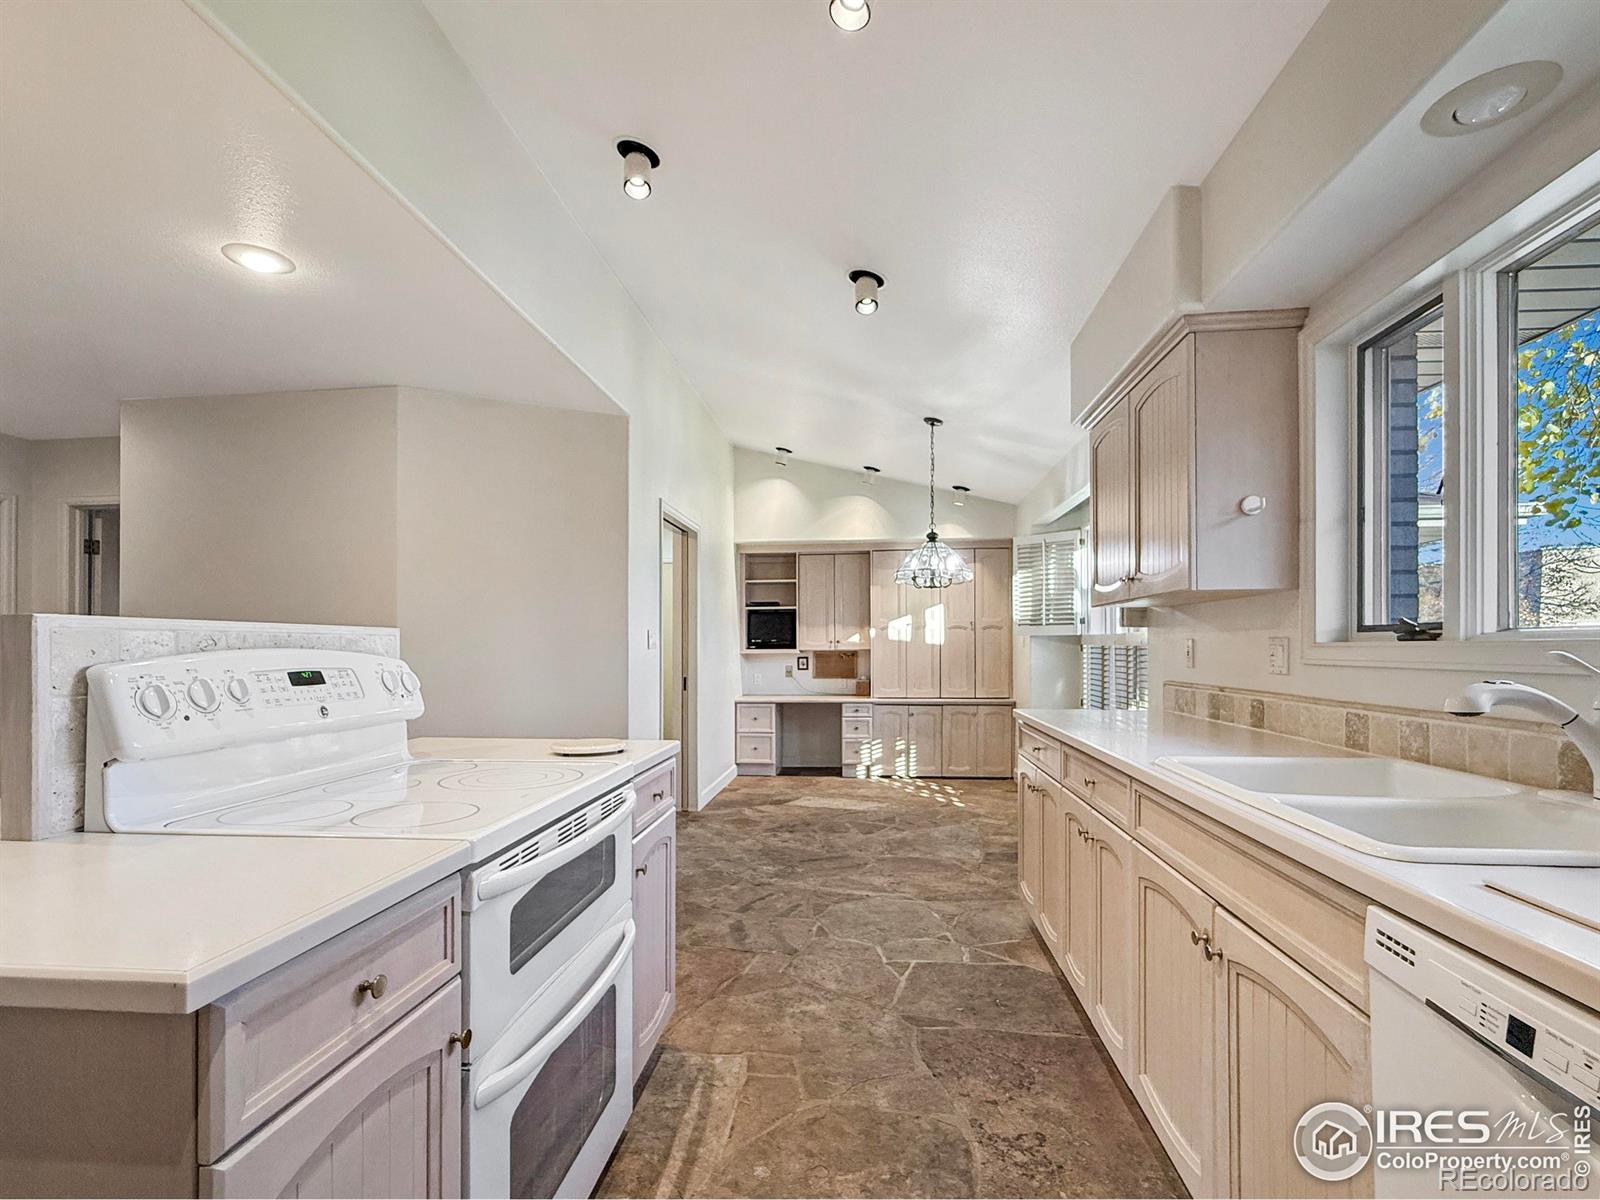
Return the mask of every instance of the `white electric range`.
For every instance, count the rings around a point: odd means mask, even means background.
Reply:
[[[442,839],[470,844],[475,865],[463,874],[463,969],[470,1042],[464,1049],[464,1186],[468,1195],[588,1195],[631,1114],[632,1047],[631,766],[618,761],[413,759],[407,749],[406,722],[423,714],[420,681],[400,660],[349,652],[271,649],[222,651],[90,668],[85,819],[90,831],[142,834]]]

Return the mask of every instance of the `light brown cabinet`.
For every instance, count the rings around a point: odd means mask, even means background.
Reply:
[[[1068,918],[1068,872],[1067,818],[1059,785],[1041,775],[1037,781],[1041,801],[1040,852],[1041,873],[1037,920],[1042,937],[1059,962],[1063,958],[1065,925]]]
[[[1018,805],[1018,884],[1022,901],[1037,925],[1039,920],[1040,888],[1042,877],[1042,830],[1044,793],[1038,782],[1038,770],[1027,763],[1019,763],[1016,778]]]
[[[918,699],[957,698],[1008,699],[1012,686],[1011,553],[1009,547],[977,547],[965,552],[975,572],[973,581],[944,589],[918,589],[893,583],[893,576],[905,555],[900,551],[873,551],[870,563],[870,612],[873,694],[877,698]]]
[[[940,610],[937,614],[935,637],[939,652],[939,683],[941,696],[955,698],[975,697],[976,693],[976,579],[967,583],[953,586],[935,593]]]
[[[906,698],[907,647],[911,636],[911,617],[905,606],[904,594],[908,589],[894,581],[894,574],[905,555],[899,551],[873,551],[870,555],[870,601],[872,690],[875,697]]]
[[[1013,634],[1011,586],[1012,568],[1011,551],[1005,548],[979,548],[974,553],[974,612],[976,631],[974,680],[976,698],[1009,698],[1012,691],[1012,662]],[[1009,757],[1010,725],[1008,718],[1006,739]]]
[[[1196,314],[1180,318],[1124,375],[1091,427],[1090,458],[1092,564],[1090,601],[1096,605],[1137,602],[1175,603],[1295,587],[1298,466],[1298,329],[1305,315],[1301,309],[1279,312]]]
[[[1010,774],[1012,754],[1012,709],[1007,705],[944,705],[942,709],[941,754],[943,773],[948,778],[1003,778]]]
[[[634,1061],[635,1079],[645,1069],[675,1007],[675,915],[676,835],[675,812],[669,804],[653,823],[633,837],[633,910],[636,932],[633,967]]]
[[[796,640],[798,650],[865,650],[869,640],[869,559],[867,553],[798,554],[798,607],[796,623]]]

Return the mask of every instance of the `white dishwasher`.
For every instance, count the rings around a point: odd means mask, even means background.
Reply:
[[[1401,918],[1374,907],[1368,910],[1365,957],[1369,967],[1376,1194],[1382,1197],[1460,1195],[1593,1195],[1600,1156],[1593,1148],[1594,1112],[1600,1101],[1600,1016]]]

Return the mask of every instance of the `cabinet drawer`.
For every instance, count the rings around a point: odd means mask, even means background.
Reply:
[[[653,768],[632,783],[636,794],[633,828],[636,833],[651,824],[663,812],[676,806],[677,793],[677,759],[674,758]]]
[[[736,708],[736,732],[774,733],[776,724],[776,706],[769,704],[738,704]]]
[[[1133,797],[1131,779],[1095,759],[1085,757],[1067,750],[1064,754],[1066,775],[1064,781],[1071,789],[1125,829],[1131,829],[1133,824]]]
[[[1057,742],[1026,725],[1018,725],[1018,745],[1020,753],[1055,778],[1062,779],[1062,748]]]
[[[842,744],[842,757],[843,775],[847,778],[870,778],[874,764],[871,738],[854,739],[846,737]]]
[[[771,764],[775,762],[775,740],[773,734],[760,734],[740,733],[736,739],[736,762],[740,764]]]
[[[1167,798],[1135,788],[1137,838],[1359,1009],[1367,1011],[1367,972],[1363,955],[1367,898]]]
[[[460,880],[453,875],[204,1008],[198,1013],[199,1077],[197,1148],[201,1163],[210,1163],[403,1017],[425,997],[460,972]]]
[[[868,703],[845,703],[842,707],[842,714],[843,718],[862,717],[870,718],[872,714],[872,706]]]
[[[842,736],[846,739],[866,738],[870,736],[872,731],[872,722],[870,718],[845,718],[842,723]]]

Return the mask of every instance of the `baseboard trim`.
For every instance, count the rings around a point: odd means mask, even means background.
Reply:
[[[737,777],[737,768],[731,764],[711,785],[701,790],[696,811],[703,809],[723,790]]]

